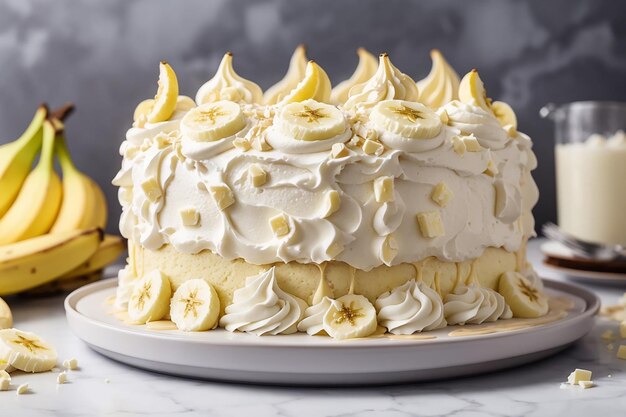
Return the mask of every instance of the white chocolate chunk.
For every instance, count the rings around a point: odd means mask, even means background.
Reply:
[[[610,341],[614,340],[615,336],[613,331],[609,329],[608,329],[602,333],[601,338],[602,339],[606,341]],[[621,324],[620,326],[620,333],[621,331]]]
[[[490,176],[494,177],[498,174],[499,170],[491,158],[488,162],[486,170],[485,169],[484,173]]]
[[[0,391],[6,391],[9,389],[10,385],[10,380],[8,379],[0,379]]]
[[[436,112],[439,116],[442,123],[445,125],[449,124],[450,118],[449,120],[449,116],[446,110],[442,108],[441,108],[436,111]]]
[[[510,124],[506,124],[508,125],[503,126],[503,128],[507,134],[508,137],[513,137],[517,136],[517,130],[515,126]]]
[[[269,219],[270,226],[275,236],[280,237],[285,235],[289,233],[290,229],[287,217],[283,214],[280,214]]]
[[[620,345],[617,352],[617,358],[624,360],[626,360],[626,345]]]
[[[56,384],[63,384],[67,382],[67,373],[64,371],[58,374],[56,382],[58,383]]]
[[[63,361],[63,367],[67,369],[73,370],[77,369],[78,365],[78,363],[77,359],[73,358],[69,359],[67,359]]]
[[[620,336],[623,340],[624,339],[626,338],[626,321],[622,321],[619,326]]]
[[[369,139],[366,139],[362,146],[362,149],[366,154],[371,155],[377,155],[377,156],[382,154],[384,150],[384,148],[382,144]]]
[[[234,198],[232,192],[228,186],[224,184],[209,186],[208,189],[216,204],[220,210],[224,210],[233,204],[234,204]]]
[[[397,256],[398,252],[398,245],[396,240],[391,234],[386,236],[385,240],[383,242],[380,255],[382,261],[388,266],[390,266],[393,259]]]
[[[575,369],[568,377],[568,383],[574,385],[578,384],[581,381],[591,381],[592,376],[592,372],[588,370],[580,369]]]
[[[29,389],[28,383],[24,383],[24,384],[19,385],[16,391],[17,396],[18,395],[21,395],[27,393]]]
[[[325,218],[336,212],[340,208],[341,202],[340,193],[336,190],[328,190],[325,195],[324,204],[322,212],[322,218]]]
[[[432,238],[444,235],[445,233],[443,224],[440,213],[439,211],[429,211],[427,212],[421,212],[417,214],[417,219],[420,231],[422,235],[427,238]]]
[[[431,195],[431,199],[437,204],[442,207],[445,207],[449,201],[453,198],[453,194],[451,190],[447,186],[445,182],[440,182],[435,186]]]
[[[461,156],[464,155],[467,149],[464,141],[458,136],[454,136],[451,138],[452,142],[454,151]]]
[[[251,150],[251,145],[249,141],[244,138],[236,138],[233,142],[234,147],[244,152],[249,150],[250,148]]]
[[[473,135],[465,136],[461,138],[464,144],[467,151],[470,152],[479,152],[483,149],[482,148],[478,141],[476,137],[472,134]]]
[[[182,208],[179,213],[180,215],[182,224],[189,227],[198,225],[200,218],[200,213],[193,207],[189,207],[185,208]]]
[[[153,203],[157,201],[162,196],[162,192],[159,184],[156,178],[152,177],[141,183],[141,187],[148,200]]]
[[[594,385],[593,381],[580,381],[579,380],[578,385],[584,389],[587,389],[593,387]]]
[[[251,164],[248,170],[248,176],[252,185],[255,187],[259,187],[265,184],[267,180],[267,173],[263,170],[261,166],[257,164]]]
[[[374,193],[376,202],[382,203],[387,202],[394,201],[394,178],[389,176],[382,176],[375,179],[373,183],[374,189]]]
[[[342,143],[336,143],[332,145],[330,154],[332,158],[336,159],[343,158],[349,155],[349,151],[347,147]]]

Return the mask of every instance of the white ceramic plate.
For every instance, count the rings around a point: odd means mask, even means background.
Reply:
[[[610,272],[592,271],[570,268],[544,263],[545,267],[565,277],[577,282],[595,284],[617,286],[626,286],[626,274]],[[547,241],[541,245],[541,250],[544,255],[556,258],[567,259],[575,259],[570,249],[559,242],[553,241]]]
[[[561,350],[587,333],[593,325],[593,316],[599,310],[600,300],[592,293],[575,285],[546,280],[546,291],[553,296],[565,296],[573,301],[574,307],[565,318],[545,325],[518,330],[479,336],[452,337],[448,335],[451,327],[427,333],[438,337],[428,340],[375,338],[347,341],[336,341],[327,337],[314,337],[302,334],[259,337],[242,333],[230,333],[220,329],[208,332],[186,333],[175,330],[159,331],[149,330],[142,326],[132,326],[122,323],[111,314],[112,306],[105,300],[115,293],[116,279],[110,279],[85,286],[71,293],[65,300],[65,309],[69,323],[75,334],[95,350],[113,359],[144,369],[182,376],[207,379],[270,384],[325,385],[360,385],[404,382],[445,378],[486,372],[517,365],[542,358]]]

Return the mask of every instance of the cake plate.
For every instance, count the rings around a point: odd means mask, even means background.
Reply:
[[[74,333],[96,351],[115,360],[140,368],[180,376],[213,380],[266,384],[329,386],[402,383],[471,375],[511,367],[543,358],[562,350],[587,333],[593,325],[601,301],[593,293],[573,284],[545,280],[546,292],[551,296],[564,297],[570,300],[573,307],[564,318],[539,326],[490,334],[466,336],[450,336],[451,327],[426,333],[433,339],[393,339],[384,337],[339,341],[326,337],[301,334],[259,337],[243,333],[230,333],[221,329],[206,332],[186,333],[176,330],[150,330],[143,326],[134,326],[121,322],[111,313],[112,307],[109,301],[114,294],[117,283],[115,278],[87,285],[73,292],[65,300],[66,315]]]

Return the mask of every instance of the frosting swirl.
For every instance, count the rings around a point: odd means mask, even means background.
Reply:
[[[413,80],[407,75],[399,71],[391,62],[387,54],[381,54],[379,58],[379,65],[375,74],[367,81],[352,88],[349,93],[349,97],[344,106],[347,109],[353,110],[364,109],[370,109],[378,103],[385,100],[391,100],[395,99],[411,101],[418,101],[419,96],[417,86]]]
[[[315,335],[321,333],[324,329],[323,320],[327,312],[332,305],[333,300],[327,296],[324,296],[321,301],[305,309],[304,318],[297,324],[298,331],[307,333],[310,335]]]
[[[363,48],[357,48],[357,54],[359,58],[359,62],[357,67],[352,75],[349,79],[343,81],[333,88],[331,94],[331,102],[338,104],[345,103],[349,96],[349,93],[352,88],[357,85],[365,82],[371,78],[376,73],[378,61],[376,59],[372,54]]]
[[[267,271],[247,278],[245,286],[235,291],[232,304],[226,307],[225,314],[220,320],[220,326],[231,332],[240,331],[254,334],[258,336],[265,335],[290,334],[297,331],[297,325],[303,317],[307,304],[302,300],[281,290],[277,283],[275,275],[275,268],[273,267]]]
[[[446,326],[446,321],[444,317],[444,309],[442,300],[438,293],[422,282],[417,283],[414,279],[378,297],[375,304],[378,311],[378,323],[387,328],[390,333],[397,334],[409,334],[441,328]]]
[[[449,325],[463,325],[471,321],[474,322],[483,304],[485,295],[479,287],[472,285],[468,286],[460,286],[456,288],[444,297],[444,315]],[[486,311],[484,309],[482,314],[485,315]]]
[[[293,90],[304,77],[308,61],[306,54],[306,49],[304,45],[299,45],[295,50],[291,57],[288,69],[283,79],[282,79],[274,85],[266,90],[263,97],[263,101],[265,104],[272,105],[278,103],[285,96]]]
[[[432,67],[427,77],[417,82],[419,93],[419,101],[427,105],[432,108],[438,108],[453,100],[458,99],[458,92],[460,81],[459,76],[444,58],[440,51],[433,49],[430,53],[432,61]]]
[[[494,150],[501,149],[506,146],[510,139],[492,112],[487,111],[476,105],[463,103],[457,100],[453,100],[443,107],[448,114],[451,126],[458,128],[464,134],[474,134],[482,146]]]
[[[201,86],[196,95],[196,101],[199,105],[220,100],[241,101],[248,103],[261,103],[263,95],[261,88],[254,82],[244,79],[235,72],[232,63],[232,55],[229,51],[224,56],[214,77]]]

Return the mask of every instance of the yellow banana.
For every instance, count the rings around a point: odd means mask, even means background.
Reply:
[[[15,201],[5,215],[0,220],[0,245],[16,242],[47,233],[50,229],[57,216],[62,198],[62,188],[60,179],[54,170],[53,164],[55,141],[57,130],[50,121],[46,120],[43,126],[43,139],[42,152],[38,164],[27,177]]]
[[[56,233],[64,231],[88,229],[98,227],[103,229],[106,225],[106,203],[99,187],[93,180],[78,170],[72,161],[63,134],[59,134],[56,143],[56,151],[63,173],[63,200],[57,217],[50,231]]]
[[[58,280],[70,280],[77,277],[87,275],[102,269],[113,262],[117,260],[122,253],[126,248],[125,240],[119,236],[111,235],[105,235],[96,252],[83,263],[76,268],[59,277]]]
[[[38,109],[28,127],[18,139],[10,143],[0,146],[0,191],[0,218],[7,212],[15,200],[29,172],[36,153],[40,150],[42,141],[42,125],[48,114],[48,110],[46,106],[42,104]]]
[[[89,229],[91,230],[62,232],[57,234],[48,234],[8,245],[0,247],[0,295],[14,294],[46,283],[76,268],[92,256],[98,248],[103,237],[101,229]]]

